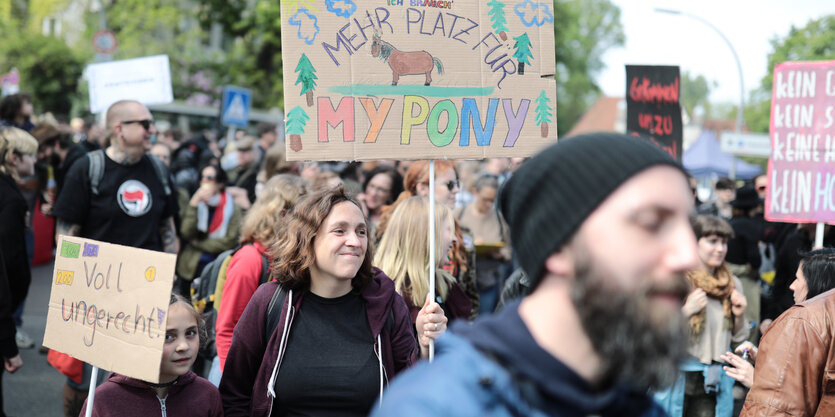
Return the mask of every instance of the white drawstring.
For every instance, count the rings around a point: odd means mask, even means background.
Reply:
[[[382,402],[384,382],[384,369],[382,360],[382,356],[381,339],[378,333],[377,340],[377,344],[378,352],[376,352],[378,357],[380,372],[380,388],[379,403],[382,407]]]
[[[288,311],[285,317],[285,321],[279,348],[275,364],[268,385],[268,396],[274,399],[276,396],[274,389],[275,382],[280,365],[283,358],[283,354],[286,347],[289,330],[289,323],[292,313],[293,315],[292,298],[292,290],[289,290],[287,300]]]

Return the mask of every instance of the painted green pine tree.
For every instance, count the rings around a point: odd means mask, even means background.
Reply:
[[[545,90],[542,90],[540,96],[535,100],[536,106],[536,118],[535,118],[537,125],[541,127],[541,135],[544,139],[548,137],[549,126],[548,124],[551,120],[553,108],[549,105],[551,101],[547,96]]]
[[[492,26],[496,32],[503,40],[507,40],[507,36],[506,32],[508,29],[506,25],[507,21],[504,10],[505,4],[497,0],[490,0],[487,4],[490,8],[488,14],[493,23]]]
[[[318,78],[316,71],[312,64],[303,52],[295,70],[298,75],[295,85],[302,84],[301,94],[305,94],[308,108],[313,106],[313,91],[317,85],[316,81]]]
[[[302,144],[300,135],[303,134],[307,122],[310,118],[302,108],[298,106],[296,106],[287,113],[286,132],[290,138],[290,148],[296,152],[302,151]]]
[[[523,34],[513,39],[516,41],[514,47],[516,51],[513,55],[519,62],[517,74],[522,75],[524,74],[524,68],[525,64],[530,65],[530,61],[533,57],[531,50],[531,42],[526,32]]]

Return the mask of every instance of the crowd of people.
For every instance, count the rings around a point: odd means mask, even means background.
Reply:
[[[718,179],[709,202],[700,203],[692,180],[678,163],[646,141],[619,134],[598,133],[561,140],[529,159],[494,158],[483,161],[436,161],[433,187],[428,161],[380,161],[365,163],[287,161],[276,124],[263,123],[225,139],[209,131],[185,133],[174,127],[159,132],[149,108],[132,100],[117,101],[107,111],[101,126],[93,122],[65,124],[46,118],[33,119],[31,97],[19,93],[0,101],[0,224],[0,353],[10,374],[23,366],[18,350],[35,346],[19,328],[34,258],[51,257],[57,235],[74,236],[178,254],[158,383],[116,374],[100,375],[92,415],[145,415],[158,412],[236,416],[305,415],[593,415],[754,416],[773,411],[787,415],[825,415],[833,410],[828,387],[835,306],[835,251],[812,247],[816,229],[807,225],[772,223],[762,218],[768,179],[762,175],[748,182]],[[81,380],[67,376],[62,405],[65,416],[83,414],[92,366],[83,363]],[[194,298],[200,283],[220,270],[209,305]],[[434,223],[435,242],[428,241],[430,223]],[[138,404],[128,414],[121,405]],[[424,361],[435,348],[435,361]],[[430,219],[430,191],[435,202]]]

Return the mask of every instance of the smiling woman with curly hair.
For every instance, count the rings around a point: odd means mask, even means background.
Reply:
[[[220,386],[226,416],[270,416],[275,408],[278,415],[329,415],[366,416],[388,381],[416,360],[419,346],[422,357],[428,354],[428,339],[437,338],[446,329],[446,320],[438,303],[427,304],[418,315],[416,328],[422,336],[420,345],[416,340],[406,304],[396,292],[392,280],[370,264],[373,254],[368,242],[368,225],[358,202],[345,194],[344,189],[340,186],[306,196],[295,207],[270,250],[274,281],[260,286],[253,296],[236,326]]]

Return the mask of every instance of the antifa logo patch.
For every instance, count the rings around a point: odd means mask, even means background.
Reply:
[[[148,213],[152,204],[152,197],[150,191],[146,185],[136,180],[127,180],[119,188],[117,194],[118,203],[121,209],[128,215],[134,217],[138,217]]]

